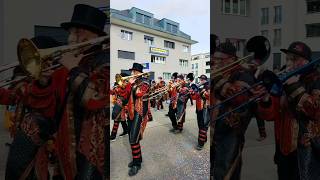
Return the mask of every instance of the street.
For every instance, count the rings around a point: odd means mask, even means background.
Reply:
[[[148,123],[147,127],[144,134],[145,138],[141,141],[143,157],[143,161],[142,168],[136,176],[130,178],[128,175],[128,169],[127,165],[131,160],[131,151],[127,136],[123,137],[117,137],[116,141],[111,143],[111,179],[123,180],[127,179],[152,180],[170,180],[172,179],[195,180],[209,179],[209,166],[210,148],[208,143],[202,151],[198,151],[194,148],[197,143],[197,135],[198,131],[195,112],[195,105],[191,107],[188,101],[188,106],[186,116],[186,120],[183,133],[175,135],[169,132],[171,125],[169,118],[164,115],[168,112],[168,107],[166,104],[164,110],[160,111],[156,111],[152,110],[154,121]],[[243,154],[243,159],[242,180],[268,180],[277,179],[275,166],[273,162],[274,146],[273,123],[266,123],[268,138],[261,142],[255,141],[258,136],[258,131],[255,119],[253,119],[248,129],[246,136],[246,145]],[[122,131],[121,125],[118,132],[119,135]]]
[[[205,179],[209,179],[209,145],[208,143],[202,151],[198,151],[193,148],[197,142],[197,124],[195,118],[195,106],[190,106],[189,101],[187,111],[185,127],[183,133],[176,135],[168,132],[171,126],[169,118],[165,116],[168,110],[166,104],[164,110],[160,111],[152,111],[154,121],[148,123],[144,138],[141,142],[143,157],[143,163],[142,168],[136,176],[131,178],[127,175],[128,171],[127,165],[131,160],[131,152],[128,140],[128,136],[122,137],[117,137],[116,141],[111,143],[111,179],[119,180],[132,179],[150,180],[157,179],[161,180],[182,179],[195,179],[200,180]],[[255,141],[258,135],[256,122],[253,118],[246,135],[246,144],[243,153],[243,157],[242,180],[268,180],[277,179],[276,172],[276,167],[273,162],[274,147],[273,122],[266,123],[268,138],[262,142]],[[0,131],[0,156],[2,157],[0,163],[0,177],[4,177],[5,166],[8,150],[4,143],[10,142],[8,133],[1,124]],[[121,125],[118,132],[119,135],[122,131]]]

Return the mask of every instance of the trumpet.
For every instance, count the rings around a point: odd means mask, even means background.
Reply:
[[[226,66],[216,70],[213,71],[212,77],[213,79],[219,76],[228,74],[229,73],[244,65],[246,63],[250,64],[252,59],[256,59],[260,60],[257,64],[261,65],[266,62],[270,54],[271,46],[269,40],[263,36],[255,36],[248,40],[246,44],[246,50],[252,54],[250,54]]]
[[[125,86],[123,85],[127,83],[129,79],[134,78],[136,78],[142,76],[149,76],[149,73],[147,72],[143,73],[141,73],[134,75],[123,77],[119,74],[116,74],[115,79],[116,79],[116,83],[120,86]]]
[[[41,73],[47,64],[51,61],[56,61],[61,58],[62,55],[69,52],[73,53],[76,56],[83,53],[87,50],[91,48],[96,45],[101,45],[106,43],[109,37],[110,36],[103,36],[98,38],[84,42],[72,45],[68,45],[51,48],[43,49],[38,49],[32,41],[24,38],[19,41],[17,49],[18,55],[19,63],[25,71],[31,75],[34,79],[39,79]],[[52,68],[52,65],[48,66]]]

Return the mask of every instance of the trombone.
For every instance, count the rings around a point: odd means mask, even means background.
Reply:
[[[84,42],[72,45],[66,45],[52,48],[42,49],[38,49],[32,41],[24,38],[19,41],[17,48],[19,63],[26,72],[36,79],[39,79],[41,73],[45,67],[46,64],[52,61],[56,61],[61,58],[62,55],[66,53],[71,52],[76,56],[83,53],[91,48],[96,45],[102,45],[108,43],[109,36],[103,36],[101,37]],[[54,69],[51,64],[47,70]]]
[[[270,54],[271,46],[269,40],[263,36],[255,36],[251,38],[250,38],[246,44],[246,50],[251,53],[250,54],[244,57],[243,57],[236,61],[226,66],[216,70],[215,69],[212,76],[212,80],[213,79],[219,76],[227,74],[235,70],[239,67],[243,65],[245,63],[249,63],[253,59],[257,59],[261,62],[257,62],[261,65],[266,62]]]
[[[141,73],[134,75],[123,77],[119,74],[116,74],[115,79],[116,79],[116,83],[120,86],[125,86],[123,85],[127,83],[129,79],[134,78],[140,77],[141,76],[145,76],[143,77],[149,76],[149,72],[143,72],[145,73]]]

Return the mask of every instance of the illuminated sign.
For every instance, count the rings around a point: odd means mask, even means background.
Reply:
[[[159,54],[160,55],[164,55],[168,56],[169,54],[169,50],[159,48],[151,47],[150,48],[150,53]]]

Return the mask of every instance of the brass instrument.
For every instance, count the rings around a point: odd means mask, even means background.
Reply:
[[[158,97],[163,95],[169,91],[171,89],[179,86],[184,83],[182,82],[182,80],[181,82],[179,82],[167,85],[158,89],[154,90],[154,91],[149,93],[144,99],[150,99]]]
[[[123,77],[119,74],[116,74],[115,79],[116,79],[116,83],[120,86],[123,86],[128,80],[132,78],[136,78],[142,76],[147,76],[150,74],[147,72],[143,73],[141,73],[134,75]]]
[[[103,36],[98,38],[84,42],[72,45],[68,45],[51,48],[43,49],[38,49],[32,41],[24,38],[19,41],[17,49],[18,55],[19,63],[27,73],[29,73],[33,78],[37,79],[40,77],[41,73],[48,63],[52,63],[47,67],[52,67],[53,61],[56,61],[61,58],[62,55],[69,52],[73,53],[76,56],[83,53],[87,50],[96,45],[101,45],[107,41],[109,37],[107,36]]]
[[[256,36],[248,40],[246,46],[246,50],[252,53],[226,66],[216,70],[212,70],[214,71],[212,76],[212,80],[213,79],[219,76],[227,74],[235,70],[239,67],[244,65],[246,63],[250,64],[253,59],[258,59],[260,60],[259,65],[261,65],[266,62],[270,54],[271,47],[270,44],[269,40],[263,36]]]

